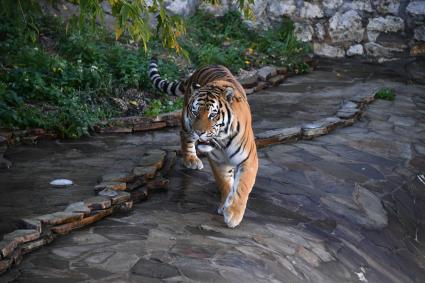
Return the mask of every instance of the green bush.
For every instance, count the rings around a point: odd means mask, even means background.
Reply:
[[[77,28],[72,25],[66,25],[56,18],[41,16],[31,16],[31,25],[15,25],[16,21],[7,17],[0,17],[0,128],[21,129],[37,127],[55,131],[62,137],[75,138],[88,134],[91,128],[100,121],[109,117],[122,115],[123,111],[117,105],[112,98],[121,98],[130,90],[146,91],[150,93],[143,98],[147,104],[144,115],[152,116],[182,108],[183,100],[171,98],[154,90],[147,75],[147,70],[151,54],[142,48],[138,49],[124,36],[117,42],[113,33],[99,27],[88,26]],[[248,30],[242,22],[240,14],[236,12],[231,12],[218,19],[200,12],[187,22],[188,34],[181,38],[181,45],[186,49],[194,66],[190,66],[168,50],[163,48],[158,38],[151,40],[148,49],[158,54],[167,54],[167,60],[159,60],[159,66],[163,77],[170,80],[178,79],[185,69],[196,67],[207,64],[223,64],[236,74],[240,68],[248,69],[268,64],[287,66],[302,72],[307,69],[303,62],[303,56],[308,50],[308,46],[297,41],[293,33],[293,24],[288,20],[274,30],[256,32]]]
[[[111,97],[121,97],[127,89],[152,90],[146,71],[148,67],[149,55],[143,51],[134,50],[125,47],[124,43],[115,41],[112,35],[100,28],[93,30],[77,30],[67,29],[61,22],[53,18],[43,17],[38,19],[40,30],[39,40],[34,42],[20,33],[18,29],[7,19],[2,19],[0,23],[0,53],[0,117],[1,127],[24,129],[30,127],[37,127],[54,130],[62,137],[75,138],[88,133],[91,127],[103,119],[120,114],[119,110],[112,101]],[[177,77],[178,71],[176,66],[164,68],[170,77]],[[53,42],[53,46],[46,47],[41,41],[46,38]]]
[[[183,108],[183,103],[184,101],[182,97],[179,97],[174,100],[170,100],[169,98],[158,99],[154,99],[150,101],[148,108],[144,111],[144,114],[150,117],[154,117],[160,114],[161,113],[165,113],[174,111],[179,110]]]
[[[249,30],[243,22],[240,13],[236,11],[231,11],[222,17],[216,18],[211,15],[199,12],[187,22],[188,30],[187,34],[182,40],[182,45],[188,52],[191,59],[196,65],[219,64],[224,65],[230,69],[233,73],[238,73],[240,68],[248,69],[269,64],[280,66],[286,66],[303,71],[306,70],[303,61],[303,56],[311,50],[309,46],[297,40],[294,34],[294,25],[290,20],[286,20],[275,28],[263,31],[255,31]]]

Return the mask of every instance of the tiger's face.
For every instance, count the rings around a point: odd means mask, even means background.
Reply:
[[[233,88],[207,85],[206,87],[192,89],[192,94],[187,107],[187,111],[186,120],[193,138],[198,141],[198,149],[204,152],[208,152],[212,150],[216,144],[216,140],[227,136],[229,131],[232,118],[232,110],[231,105],[233,98]]]

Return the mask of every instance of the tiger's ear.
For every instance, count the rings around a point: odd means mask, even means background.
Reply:
[[[234,95],[234,89],[231,87],[227,87],[225,90],[225,96],[227,101],[231,103],[233,101]]]

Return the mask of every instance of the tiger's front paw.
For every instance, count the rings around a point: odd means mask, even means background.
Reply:
[[[195,155],[189,155],[184,157],[183,158],[183,165],[188,168],[191,169],[195,169],[199,170],[203,169],[203,164],[201,160]]]
[[[225,222],[229,228],[233,228],[239,225],[241,222],[243,218],[245,210],[245,207],[241,207],[239,206],[235,203],[227,207],[224,207],[223,211],[224,219]]]

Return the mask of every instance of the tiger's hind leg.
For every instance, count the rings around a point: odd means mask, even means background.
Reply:
[[[221,200],[220,205],[218,209],[218,213],[222,215],[223,211],[224,204],[229,193],[233,185],[234,179],[234,167],[217,163],[210,158],[208,158],[210,164],[216,181],[218,187],[221,195]]]

